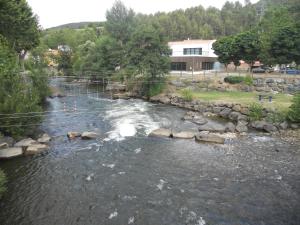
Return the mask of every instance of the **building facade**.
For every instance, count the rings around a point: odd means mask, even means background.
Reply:
[[[171,57],[171,71],[194,71],[209,70],[213,70],[216,62],[217,62],[217,55],[214,54],[214,50],[212,49],[212,45],[216,40],[183,40],[185,41],[169,42],[168,44],[172,52]]]

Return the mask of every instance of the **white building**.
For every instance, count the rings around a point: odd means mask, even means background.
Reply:
[[[214,65],[217,61],[217,55],[214,54],[214,50],[212,49],[212,45],[216,40],[185,40],[183,41],[171,42],[167,43],[172,51],[171,60],[172,61],[171,70],[188,71],[213,70]]]

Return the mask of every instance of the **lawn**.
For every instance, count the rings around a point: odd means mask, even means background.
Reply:
[[[222,103],[236,103],[244,105],[249,105],[252,103],[259,103],[258,97],[259,93],[249,92],[231,91],[223,92],[215,91],[211,91],[203,92],[193,91],[192,93],[193,99],[197,99],[206,101],[211,102]],[[280,94],[270,94],[273,96],[273,100],[270,104],[267,99],[263,99],[262,103],[264,107],[269,108],[281,110],[286,110],[291,104],[292,96],[290,95],[284,94],[278,93]]]

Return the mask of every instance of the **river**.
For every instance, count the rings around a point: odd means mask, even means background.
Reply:
[[[52,85],[60,86],[70,97],[51,99],[48,111],[40,128],[53,136],[49,152],[33,157],[27,157],[1,162],[0,166],[8,176],[8,190],[0,204],[0,225],[120,225],[130,224],[147,225],[300,225],[300,147],[272,137],[253,133],[227,141],[225,145],[200,144],[190,140],[178,140],[146,136],[153,130],[160,127],[171,128],[175,130],[198,129],[193,125],[180,119],[186,111],[170,106],[152,104],[141,100],[112,100],[103,94],[101,87],[90,87],[53,80]],[[70,131],[96,131],[102,134],[100,139],[85,141],[78,139],[69,141],[66,135]]]

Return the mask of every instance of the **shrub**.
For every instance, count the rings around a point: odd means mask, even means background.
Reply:
[[[244,78],[244,82],[245,84],[250,86],[253,85],[253,78],[249,75],[248,75]]]
[[[193,99],[193,94],[191,90],[189,89],[183,89],[181,92],[181,94],[184,100],[188,101],[192,101]]]
[[[3,193],[5,192],[6,188],[5,187],[6,179],[5,175],[1,169],[0,171],[0,198],[1,198]]]
[[[252,103],[254,104],[251,104],[249,108],[249,113],[250,111],[249,116],[251,121],[257,121],[262,119],[263,117],[263,106],[257,103]]]
[[[290,107],[288,114],[288,119],[292,122],[300,123],[300,92],[296,94],[295,94],[292,101],[293,102],[291,106]]]
[[[160,94],[164,89],[165,87],[165,82],[159,82],[155,84],[154,84],[150,87],[149,94],[150,97]]]
[[[271,115],[268,115],[267,119],[269,122],[276,123],[281,123],[285,121],[286,121],[288,113],[287,111],[278,111],[274,112],[269,114]]]
[[[224,78],[224,80],[226,83],[235,84],[242,83],[245,79],[244,77],[236,76],[228,76]]]

